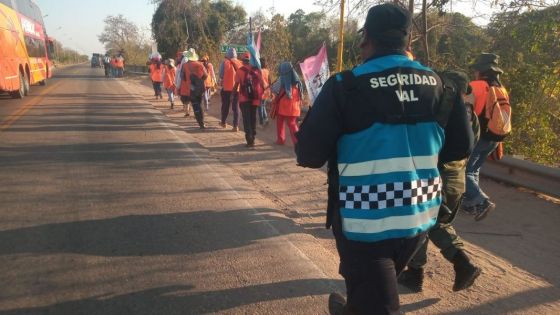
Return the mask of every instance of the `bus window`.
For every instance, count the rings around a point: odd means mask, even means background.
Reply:
[[[0,0],[0,4],[3,4],[10,8],[14,7],[12,5],[12,1],[10,0]]]

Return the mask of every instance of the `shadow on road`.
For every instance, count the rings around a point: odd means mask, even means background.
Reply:
[[[30,166],[35,164],[42,165],[53,163],[80,164],[85,163],[108,163],[120,167],[144,170],[164,168],[170,168],[189,165],[190,166],[207,164],[191,154],[185,154],[186,145],[178,142],[153,142],[147,143],[129,142],[121,143],[94,143],[39,145],[0,146],[0,162],[1,168]],[[201,147],[195,143],[188,143],[189,148]]]
[[[195,288],[191,285],[162,287],[116,296],[99,296],[77,301],[72,301],[43,307],[0,311],[0,315],[66,314],[97,314],[112,315],[133,314],[137,315],[160,314],[172,315],[197,314],[203,314],[222,311],[237,307],[263,302],[309,296],[325,295],[331,292],[333,286],[341,285],[342,281],[326,279],[303,279],[263,284],[208,292],[190,292]],[[286,307],[293,310],[295,307]]]
[[[261,209],[258,213],[251,209],[225,211],[205,211],[152,215],[134,215],[105,219],[43,225],[0,232],[0,255],[29,254],[48,254],[69,253],[113,257],[169,255],[186,255],[247,246],[258,240],[277,236],[267,223],[273,223],[277,230],[293,231],[293,223],[290,219],[265,214],[275,210]]]

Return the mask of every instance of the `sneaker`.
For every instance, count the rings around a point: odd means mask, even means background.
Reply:
[[[418,293],[422,291],[423,287],[424,272],[423,268],[412,268],[408,267],[405,271],[402,272],[398,278],[398,283],[409,289],[411,292]]]
[[[234,132],[238,132],[239,131],[239,127],[235,126],[232,128],[233,133]]]
[[[346,302],[345,298],[341,295],[337,293],[331,293],[329,296],[328,304],[329,310],[329,314],[332,315],[342,315],[344,312],[344,307],[346,303]]]
[[[476,208],[475,221],[479,221],[483,220],[487,216],[489,212],[495,209],[496,205],[492,202],[487,199],[481,204],[476,206]]]
[[[461,210],[465,213],[473,216],[477,214],[477,206],[475,205],[476,206],[471,206],[465,207],[467,206],[461,206]]]

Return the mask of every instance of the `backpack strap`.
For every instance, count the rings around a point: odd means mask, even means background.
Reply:
[[[444,75],[439,74],[440,78],[442,82],[442,86],[443,90],[439,104],[437,106],[437,112],[434,113],[437,121],[443,129],[447,126],[451,112],[459,96],[458,94],[459,92],[454,82],[449,78]]]

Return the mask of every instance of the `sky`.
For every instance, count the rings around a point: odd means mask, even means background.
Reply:
[[[60,42],[66,47],[74,49],[89,56],[94,52],[105,52],[104,47],[98,40],[98,35],[102,33],[104,25],[103,20],[106,16],[121,14],[144,30],[150,38],[150,24],[155,8],[148,0],[97,0],[93,1],[67,0],[36,0],[43,13],[45,23],[48,34]],[[320,10],[312,4],[312,0],[299,1],[277,0],[239,0],[234,2],[243,6],[248,13],[253,13],[261,9],[265,12],[274,5],[277,12],[288,15],[300,8],[307,12]]]
[[[98,40],[98,36],[103,30],[104,25],[103,20],[106,16],[122,14],[141,28],[147,36],[151,37],[150,25],[155,6],[148,0],[97,0],[93,1],[67,0],[35,0],[42,11],[48,34],[60,42],[66,47],[74,49],[83,54],[90,55],[94,52],[104,53],[104,47]],[[293,13],[298,9],[302,9],[306,12],[319,11],[319,7],[313,5],[314,0],[234,0],[234,2],[242,5],[250,15],[260,9],[266,12],[274,6],[276,12],[286,15]],[[457,4],[454,10],[471,16],[472,11],[469,5]]]

